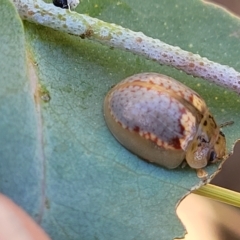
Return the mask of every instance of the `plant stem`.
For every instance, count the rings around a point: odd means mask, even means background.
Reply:
[[[22,19],[39,24],[64,32],[84,38],[88,38],[115,48],[120,48],[145,57],[158,62],[161,64],[170,65],[196,77],[201,77],[218,85],[225,87],[238,93],[240,93],[240,73],[228,66],[213,62],[197,54],[186,51],[174,46],[169,45],[159,40],[148,37],[141,32],[135,32],[117,25],[108,23],[92,17],[56,7],[52,4],[48,4],[40,0],[13,0]]]

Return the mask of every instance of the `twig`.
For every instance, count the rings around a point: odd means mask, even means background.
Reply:
[[[48,4],[40,0],[13,0],[22,19],[39,24],[64,32],[84,38],[88,38],[113,47],[123,49],[139,55],[142,55],[161,64],[170,65],[196,77],[201,77],[219,85],[240,93],[240,73],[228,66],[213,62],[197,54],[195,54],[167,44],[157,39],[154,39],[146,36],[140,32],[135,32],[117,25],[108,23],[92,17],[56,7],[52,4]]]

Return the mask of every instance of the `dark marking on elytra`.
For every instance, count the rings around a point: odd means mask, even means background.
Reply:
[[[180,141],[178,137],[176,137],[172,139],[170,145],[174,146],[174,148],[179,149],[181,149]]]
[[[135,126],[133,130],[137,132],[141,131],[139,130],[141,129],[137,126]]]
[[[209,115],[209,119],[211,119],[214,125],[214,128],[217,128],[217,125],[212,115]]]
[[[219,134],[224,137],[225,137],[225,134],[221,131],[220,130]]]

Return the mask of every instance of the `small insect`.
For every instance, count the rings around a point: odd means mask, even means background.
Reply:
[[[79,2],[79,0],[53,0],[53,4],[58,7],[65,9],[74,9],[78,6]]]
[[[220,126],[217,125],[212,115],[209,111],[204,100],[196,92],[179,82],[167,76],[156,73],[140,73],[127,78],[119,83],[109,91],[105,98],[104,105],[104,114],[107,125],[111,132],[121,144],[135,154],[146,160],[160,165],[170,169],[178,167],[185,159],[191,168],[200,169],[204,167],[209,163],[222,158],[226,155],[226,142],[224,134],[220,130]]]

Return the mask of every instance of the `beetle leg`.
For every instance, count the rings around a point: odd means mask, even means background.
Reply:
[[[201,169],[196,169],[196,171],[198,178],[203,179],[201,180],[206,180],[208,176],[208,174],[204,169],[200,168]]]

